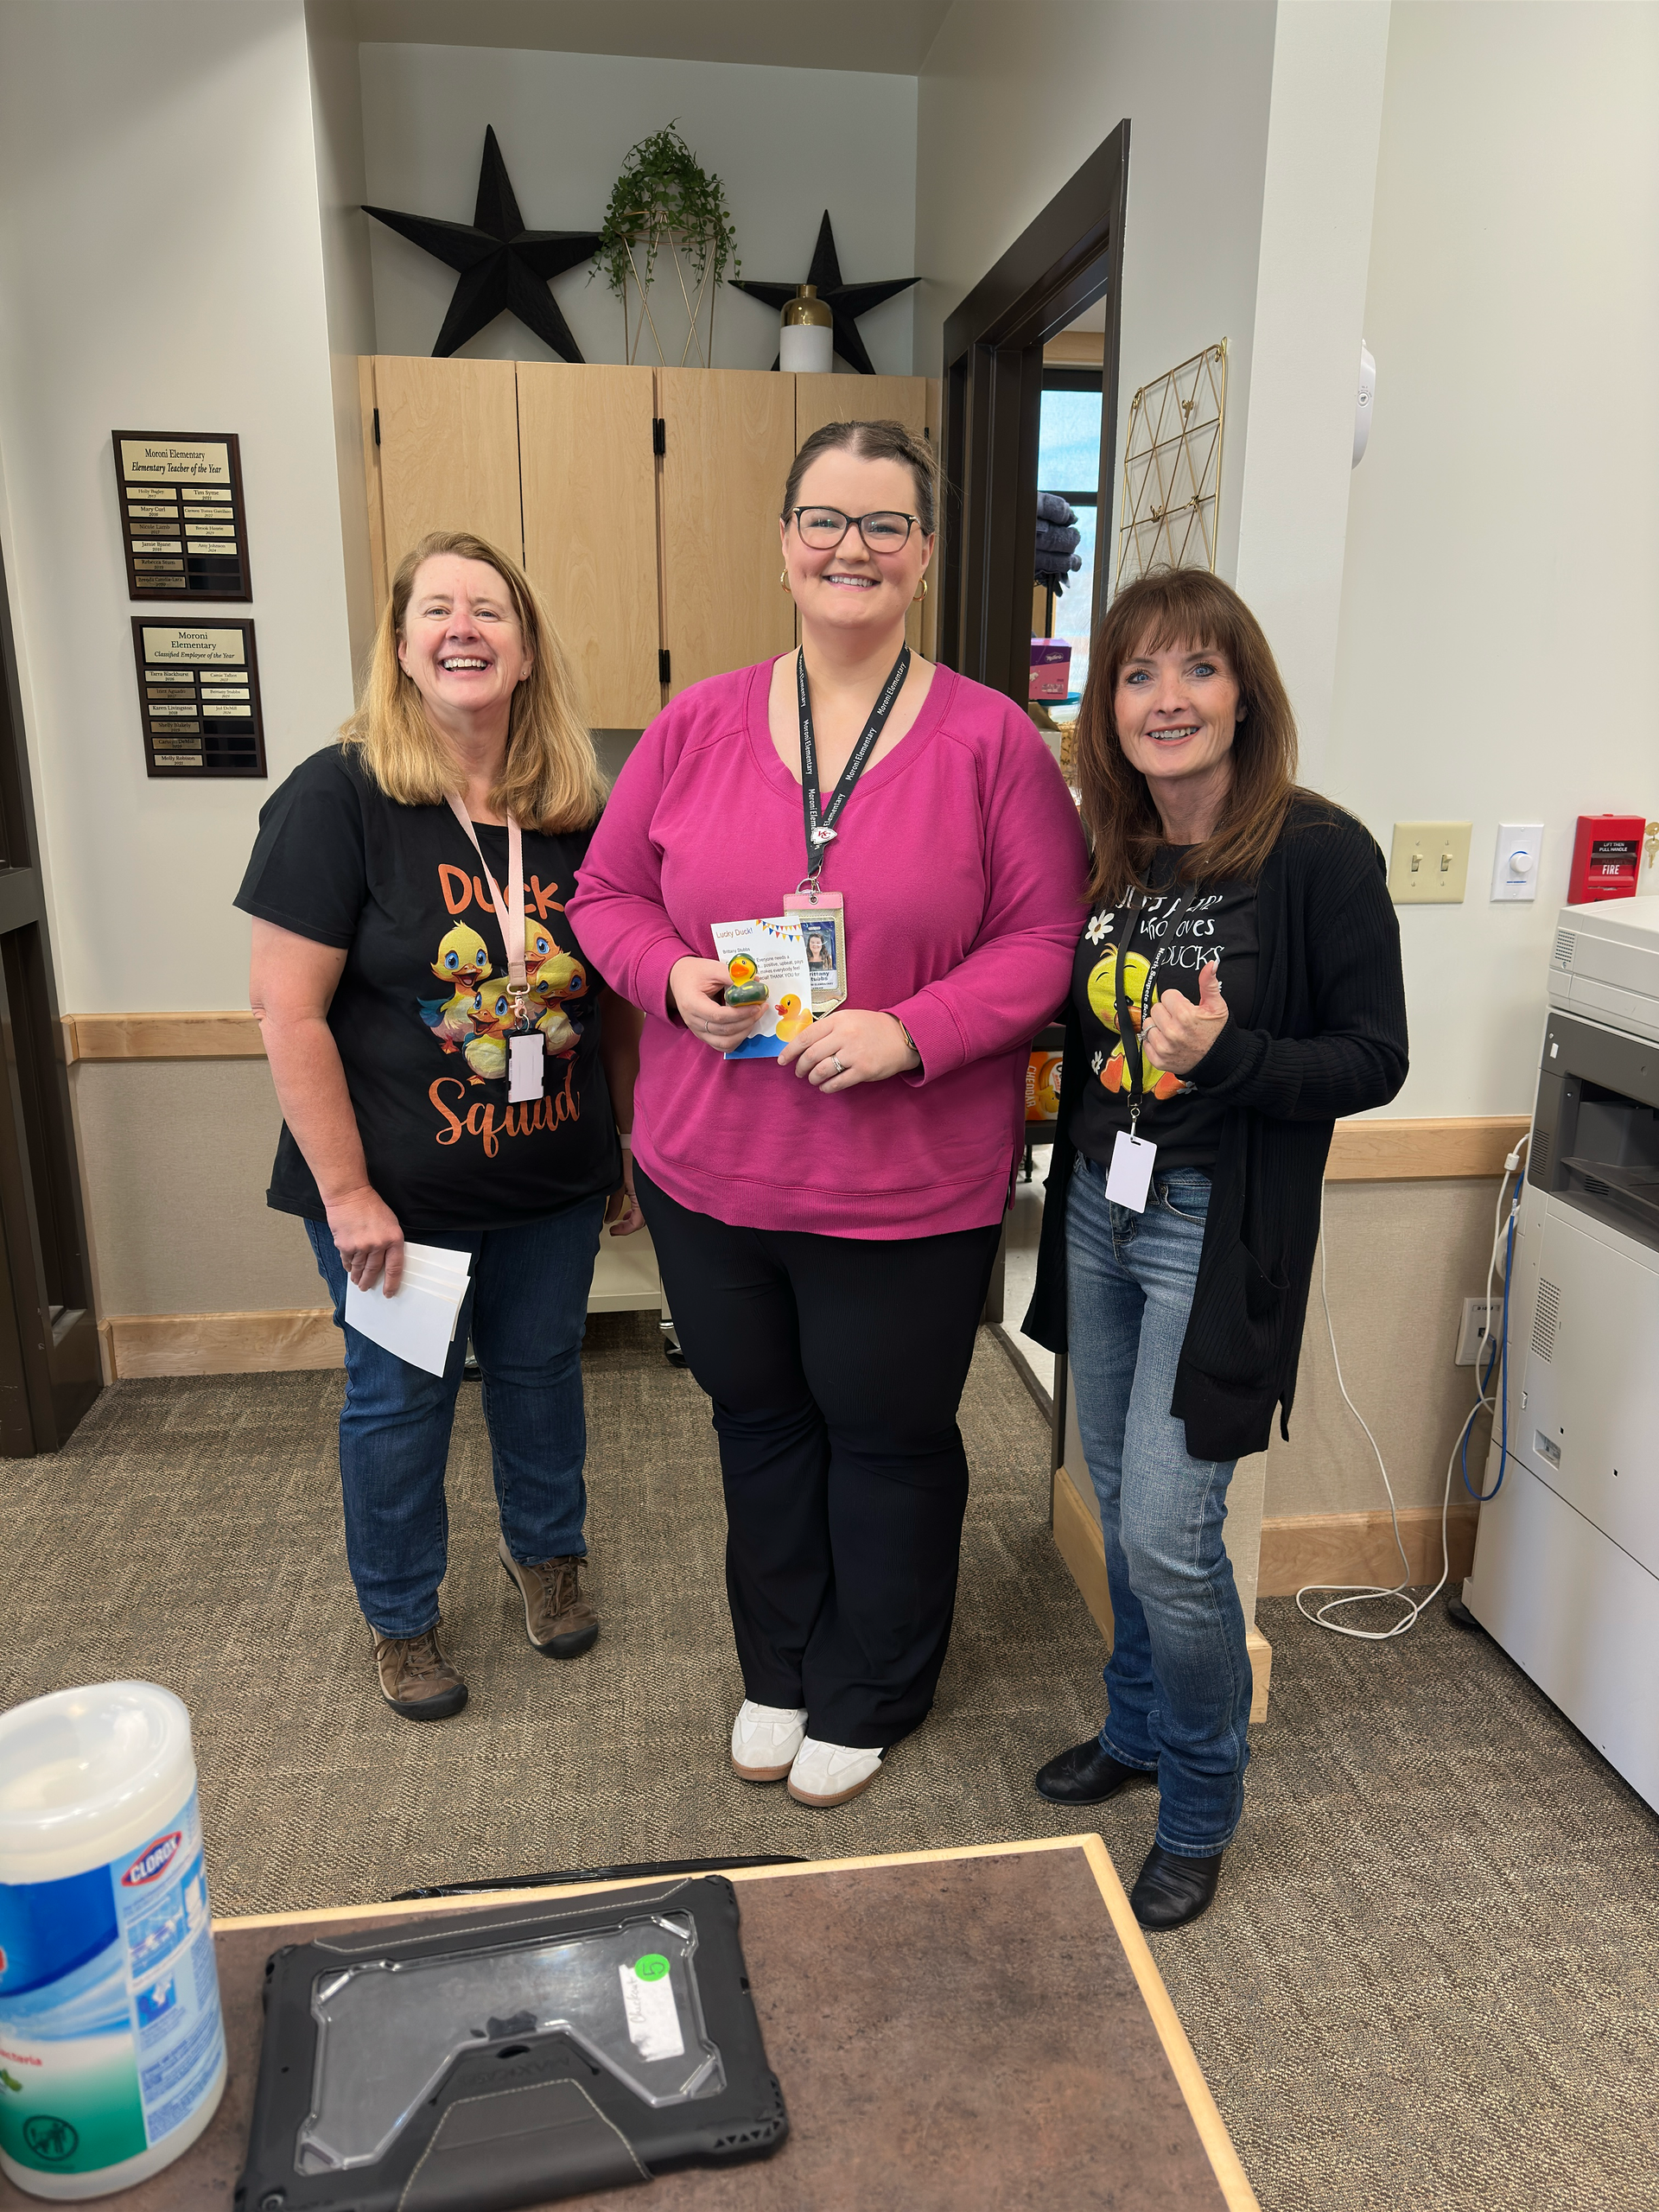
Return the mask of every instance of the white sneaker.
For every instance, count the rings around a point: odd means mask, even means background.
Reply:
[[[787,1793],[798,1802],[818,1808],[833,1807],[843,1803],[867,1789],[880,1770],[884,1753],[880,1750],[849,1747],[823,1742],[804,1735],[789,1775]]]
[[[732,1764],[741,1777],[753,1783],[775,1782],[788,1776],[804,1740],[807,1713],[805,1710],[773,1707],[745,1699],[734,1724],[731,1744]]]

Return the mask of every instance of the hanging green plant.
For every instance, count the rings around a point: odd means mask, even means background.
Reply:
[[[614,295],[622,299],[629,279],[649,288],[659,245],[671,233],[678,241],[679,251],[701,285],[707,274],[716,286],[728,269],[740,274],[734,225],[721,180],[704,170],[677,128],[677,119],[631,148],[611,194],[601,227],[600,250],[595,258]]]

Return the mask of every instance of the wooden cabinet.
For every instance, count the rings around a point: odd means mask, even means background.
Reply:
[[[782,568],[777,524],[785,483],[797,448],[795,377],[760,372],[664,369],[657,372],[664,448],[661,470],[664,642],[670,653],[670,696],[705,677],[790,651],[795,642],[794,606],[778,580]]]
[[[518,430],[525,569],[545,599],[573,664],[591,724],[602,728],[642,728],[661,705],[658,652],[661,623],[658,595],[652,372],[650,368],[519,363],[518,366]]]
[[[359,363],[375,608],[381,610],[399,559],[428,530],[470,530],[519,558],[545,598],[578,677],[593,727],[637,730],[674,694],[703,677],[786,652],[795,641],[794,607],[779,583],[778,515],[788,469],[801,440],[828,420],[890,416],[936,436],[937,384],[930,380],[372,356]],[[912,645],[931,652],[934,607],[924,600],[910,623]]]

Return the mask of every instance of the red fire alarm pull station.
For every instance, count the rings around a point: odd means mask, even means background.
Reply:
[[[1573,905],[1635,896],[1646,817],[1605,815],[1578,817],[1569,878],[1568,901]]]

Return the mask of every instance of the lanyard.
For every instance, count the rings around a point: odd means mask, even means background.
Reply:
[[[881,734],[889,714],[907,676],[912,655],[904,645],[826,806],[822,804],[804,648],[798,652],[798,689],[803,797],[808,867],[806,880],[816,886],[826,858],[828,847],[836,836],[836,824]]]
[[[1116,1008],[1130,1095],[1130,1135],[1134,1139],[1141,1109],[1144,1058],[1141,1039],[1157,970],[1156,950],[1148,963],[1148,973],[1141,994],[1141,1029],[1132,1029],[1124,985],[1124,976],[1129,949],[1145,912],[1146,898],[1144,893],[1128,911],[1128,927],[1119,941],[1114,971]],[[1160,924],[1173,924],[1185,901],[1179,896],[1166,915],[1160,916]]]
[[[503,938],[508,969],[509,989],[517,1015],[527,993],[525,932],[524,919],[524,876],[521,828],[514,817],[508,817],[509,882],[505,899],[489,870],[474,827],[460,798],[454,792],[448,794],[448,802],[478,855],[484,870]]]

